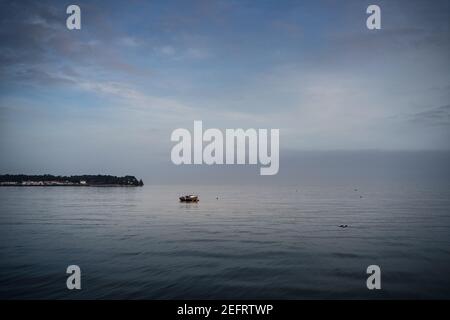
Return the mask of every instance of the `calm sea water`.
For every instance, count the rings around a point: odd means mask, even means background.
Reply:
[[[123,298],[127,299],[218,298],[262,298],[285,299],[326,298],[450,298],[450,189],[380,185],[367,187],[348,186],[287,186],[281,187],[259,186],[207,186],[194,188],[185,186],[147,186],[140,188],[50,187],[0,187],[0,298]],[[382,291],[369,291],[366,287],[366,267],[373,264],[380,265],[382,273]],[[66,267],[72,264],[79,265],[82,271],[82,291],[66,290]],[[197,204],[182,204],[177,201],[179,194],[197,192],[202,200]],[[342,224],[347,224],[349,228],[338,228]]]

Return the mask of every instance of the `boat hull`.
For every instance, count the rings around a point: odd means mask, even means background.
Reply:
[[[179,198],[180,202],[198,202],[199,200],[197,196],[183,196]]]

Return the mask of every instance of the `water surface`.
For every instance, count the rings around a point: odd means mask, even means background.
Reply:
[[[90,298],[161,299],[266,298],[270,299],[349,298],[450,298],[450,190],[441,188],[397,185],[341,186],[291,186],[145,186],[141,188],[61,187],[0,187],[0,298]],[[373,264],[380,265],[382,272],[382,291],[369,291],[366,287],[366,267]],[[82,271],[82,291],[66,290],[66,267],[72,264],[79,265]],[[198,204],[183,204],[176,200],[181,193],[199,193],[201,200]],[[340,224],[347,224],[348,228],[339,228]]]

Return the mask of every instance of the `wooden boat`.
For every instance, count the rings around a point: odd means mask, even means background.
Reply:
[[[198,196],[194,195],[184,195],[186,196],[182,196],[179,198],[181,202],[197,202],[199,201]]]

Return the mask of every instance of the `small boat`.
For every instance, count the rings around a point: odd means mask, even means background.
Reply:
[[[184,195],[186,196],[182,196],[179,198],[181,202],[197,202],[199,201],[198,196],[194,195]]]

